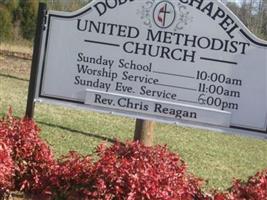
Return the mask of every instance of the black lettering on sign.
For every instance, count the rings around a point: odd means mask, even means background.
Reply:
[[[156,103],[155,102],[154,112],[157,113],[163,114],[166,115],[172,116],[179,119],[184,119],[188,118],[193,119],[197,119],[197,113],[195,112],[191,112],[184,110],[177,109],[166,107],[168,106],[163,106],[162,104]]]
[[[230,16],[225,13],[225,11],[218,6],[215,5],[213,1],[201,0],[179,0],[181,3],[190,5],[191,6],[199,10],[214,20],[218,22],[219,26],[226,32],[228,36],[232,39],[234,38],[233,32],[237,30],[238,30],[239,27]]]
[[[79,19],[77,21],[77,30],[82,31],[86,31],[88,32],[114,36],[132,38],[136,38],[138,37],[140,33],[138,28],[131,26],[115,24],[111,23],[101,22],[97,22],[89,20],[85,20]]]
[[[93,6],[98,13],[100,17],[101,16],[104,15],[107,11],[109,9],[113,9],[124,4],[128,2],[132,2],[135,0],[104,0],[106,1],[102,1],[97,3]]]
[[[112,99],[104,98],[99,94],[95,94],[95,96],[94,103],[106,105],[112,105],[113,101]]]
[[[124,108],[134,109],[135,110],[148,111],[149,107],[149,105],[145,104],[141,101],[133,100],[130,98],[123,97],[118,100],[118,106]]]

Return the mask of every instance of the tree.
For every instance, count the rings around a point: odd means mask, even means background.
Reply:
[[[267,40],[267,2],[264,2],[263,17],[262,30],[264,37],[265,40]]]
[[[10,14],[6,6],[2,3],[0,3],[0,34],[0,41],[6,40],[11,38],[12,23],[12,19]]]
[[[238,4],[234,2],[228,2],[227,5],[239,18],[244,24],[251,31],[259,37],[264,38],[262,39],[267,39],[267,26],[266,28],[267,22],[267,4],[266,0],[240,0]]]
[[[7,1],[7,4],[6,4],[8,8],[9,11],[11,12],[15,12],[19,5],[19,1],[17,0],[11,0]]]
[[[76,10],[82,7],[91,1],[92,0],[77,0],[73,1],[57,0],[48,0],[48,7],[54,10],[72,11]]]
[[[32,40],[34,36],[35,32],[37,15],[39,1],[35,0],[20,0],[21,18],[21,28],[22,34],[25,39]]]
[[[235,2],[228,2],[227,5],[228,8],[234,13],[238,16],[239,16],[239,12],[240,8]]]

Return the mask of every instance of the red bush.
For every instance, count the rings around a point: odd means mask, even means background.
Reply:
[[[15,173],[13,177],[14,185],[14,190],[22,190],[26,192],[34,192],[35,188],[39,188],[43,183],[42,178],[47,176],[47,173],[49,173],[50,166],[55,163],[53,157],[52,153],[49,148],[47,144],[42,141],[39,136],[39,130],[34,122],[30,120],[24,119],[16,119],[12,116],[10,111],[7,116],[0,121],[0,137],[3,142],[9,147],[10,151],[10,155],[14,163]]]
[[[126,143],[125,145],[117,143],[108,148],[98,148],[98,154],[101,158],[95,164],[93,168],[90,180],[90,188],[89,199],[127,199],[131,200],[138,199],[163,199],[161,200],[173,199],[180,200],[178,199],[189,200],[196,199],[201,196],[200,189],[200,180],[186,173],[186,166],[179,156],[169,152],[165,147],[160,146],[152,147],[148,147],[136,142]]]
[[[267,169],[263,171],[258,173],[254,176],[250,177],[247,182],[243,182],[239,180],[234,181],[233,185],[230,189],[230,192],[223,197],[226,197],[222,200],[267,200]]]
[[[50,198],[53,199],[85,199],[88,195],[88,188],[91,186],[88,183],[90,179],[92,168],[93,165],[89,156],[82,156],[75,152],[71,152],[67,155],[62,157],[58,162],[58,164],[51,168],[51,175],[48,179],[47,189],[51,192]],[[39,195],[36,195],[37,199],[39,198]],[[43,193],[41,190],[39,194]]]
[[[19,190],[23,192],[34,199],[50,200],[55,199],[62,199],[73,200],[78,199],[87,200],[125,200],[195,200],[267,200],[267,170],[257,174],[246,182],[236,181],[227,193],[219,193],[209,196],[201,192],[201,181],[193,176],[187,173],[187,168],[185,164],[178,155],[168,151],[166,147],[159,146],[151,147],[147,147],[137,142],[130,142],[125,144],[117,143],[109,147],[101,145],[97,148],[98,161],[92,162],[90,157],[77,154],[79,153],[72,152],[58,160],[55,160],[52,153],[47,144],[42,141],[39,136],[40,131],[33,121],[25,119],[16,119],[9,114],[2,120],[0,120],[0,199],[11,190]]]
[[[11,151],[10,150],[6,144],[0,140],[0,199],[3,198],[6,193],[7,193],[14,188],[11,187],[13,186],[12,179],[12,178],[14,174],[14,167],[12,159],[10,155]]]
[[[25,119],[17,119],[11,116],[11,112],[0,122],[0,138],[5,147],[9,147],[10,151],[5,149],[3,152],[10,156],[13,161],[14,167],[14,173],[8,176],[10,182],[5,184],[5,190],[9,188],[11,183],[14,183],[12,189],[19,190],[36,199],[53,199],[57,198],[70,199],[162,199],[179,199],[188,200],[200,198],[202,197],[199,187],[201,181],[186,173],[186,166],[177,155],[171,153],[164,147],[159,146],[155,147],[146,147],[138,143],[129,143],[125,144],[117,143],[108,148],[99,147],[97,152],[100,159],[93,164],[88,156],[82,156],[76,153],[72,152],[58,161],[54,160],[52,153],[49,148],[39,137],[39,130],[33,121]]]
[[[127,199],[132,200],[147,199],[172,200],[183,200],[204,199],[200,191],[200,181],[192,176],[186,173],[186,167],[183,161],[176,155],[170,152],[164,147],[159,146],[155,147],[146,147],[136,142],[134,143],[128,143],[125,145],[117,143],[108,148],[99,147],[97,152],[100,157],[98,161],[92,163],[90,157],[86,156],[82,156],[76,153],[72,152],[67,156],[63,157],[57,164],[52,167],[46,190],[46,199],[65,199],[72,200],[77,199],[114,200]],[[34,196],[35,199],[40,198],[44,199],[44,194],[40,189],[40,193]]]

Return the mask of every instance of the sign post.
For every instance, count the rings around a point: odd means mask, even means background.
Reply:
[[[34,94],[29,94],[30,103],[33,97],[36,102],[43,102],[132,117],[143,120],[150,120],[204,128],[233,133],[242,133],[251,135],[266,134],[267,126],[267,42],[260,39],[251,33],[229,9],[219,1],[209,0],[202,1],[186,0],[94,0],[80,10],[70,13],[66,12],[48,11],[46,18],[46,28],[41,36],[41,53],[39,62],[34,63],[38,66],[37,83],[33,84],[36,89]],[[136,127],[152,127],[146,122],[137,120]],[[146,131],[136,132],[135,139],[141,139]],[[26,114],[31,117],[31,105]],[[152,128],[148,128],[148,132],[152,133]]]
[[[135,141],[139,141],[145,145],[146,146],[152,146],[153,144],[153,138],[154,132],[153,134],[154,126],[154,122],[152,121],[144,120],[140,119],[136,119],[135,129],[134,138]]]
[[[39,67],[40,58],[41,52],[41,45],[43,34],[45,21],[44,20],[46,15],[47,9],[46,4],[44,3],[39,3],[39,8],[38,13],[36,30],[34,44],[33,52],[31,69],[30,80],[28,90],[28,94],[26,110],[25,117],[31,119],[32,119],[34,114],[35,94],[36,87],[37,81],[37,75]]]

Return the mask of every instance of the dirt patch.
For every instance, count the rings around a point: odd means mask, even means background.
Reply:
[[[0,49],[0,53],[1,55],[13,57],[26,60],[30,60],[32,59],[32,55],[31,53],[17,52],[6,50]]]
[[[19,42],[19,46],[17,43],[11,44],[13,43],[6,43],[2,42],[4,43],[0,43],[0,51],[4,51],[8,50],[10,52],[15,52],[19,53],[32,54],[32,52],[31,43],[26,44]]]
[[[5,76],[14,76],[20,79],[23,79],[28,80],[29,78],[30,71],[31,67],[31,60],[26,60],[10,56],[6,56],[0,55],[0,75]]]

